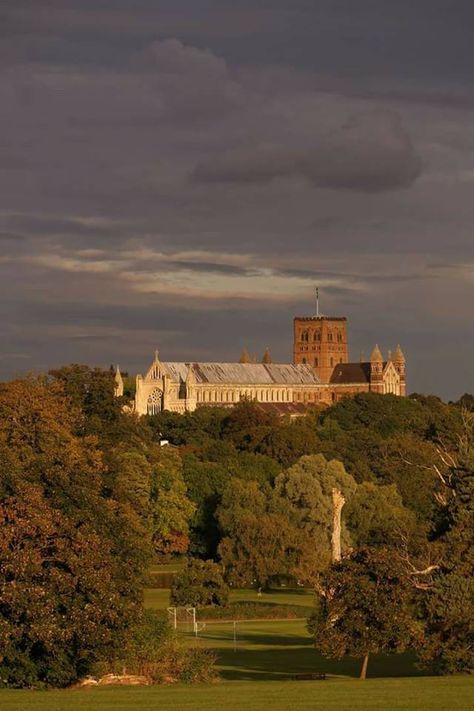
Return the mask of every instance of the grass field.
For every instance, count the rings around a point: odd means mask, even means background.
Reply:
[[[231,590],[230,602],[248,602],[265,604],[284,605],[292,605],[304,607],[311,607],[314,602],[314,595],[312,591],[303,588],[293,589],[281,588],[281,589],[262,592],[259,597],[256,589],[247,589]],[[151,609],[163,609],[169,606],[169,589],[150,588],[145,591],[145,606]]]
[[[177,687],[107,688],[103,689],[39,692],[17,691],[0,691],[0,708],[4,711],[157,711],[217,711],[221,709],[228,711],[286,711],[293,709],[300,711],[380,711],[384,709],[395,711],[469,711],[473,708],[473,684],[471,679],[465,677],[443,678],[376,679],[363,682],[333,679],[321,682],[224,682],[213,686]]]
[[[385,709],[392,711],[470,711],[474,706],[474,679],[467,677],[439,678],[424,675],[416,667],[412,655],[374,656],[369,663],[369,678],[364,682],[357,680],[361,660],[347,659],[338,662],[324,659],[314,649],[305,627],[305,620],[237,621],[235,644],[233,622],[217,621],[208,622],[195,639],[191,629],[182,624],[178,633],[190,642],[216,650],[220,681],[213,685],[132,688],[109,688],[39,692],[0,690],[0,711],[129,711],[214,711],[222,708],[226,711],[287,711],[294,708],[303,711],[378,711]],[[311,591],[282,589],[257,596],[256,590],[232,591],[233,602],[257,602],[279,605],[300,605],[303,610],[312,604]],[[158,609],[169,605],[168,590],[153,589],[146,592],[146,606]],[[328,675],[325,681],[292,681],[293,674],[323,671]]]

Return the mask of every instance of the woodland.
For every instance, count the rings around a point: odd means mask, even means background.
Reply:
[[[185,415],[164,412],[156,416],[138,418],[124,411],[127,398],[115,398],[113,372],[74,364],[46,374],[0,383],[0,685],[15,688],[66,687],[89,675],[122,670],[161,682],[170,676],[182,681],[210,681],[214,676],[212,653],[177,641],[165,619],[144,609],[143,596],[152,563],[179,560],[185,564],[172,583],[173,604],[226,610],[230,589],[255,587],[259,591],[286,582],[314,590],[314,606],[308,613],[307,629],[317,649],[328,658],[362,657],[361,677],[366,675],[370,654],[415,650],[420,665],[439,675],[473,671],[474,567],[474,396],[466,394],[458,402],[444,403],[438,397],[414,394],[407,398],[369,394],[347,398],[328,408],[314,408],[295,420],[270,414],[250,400],[231,408],[202,408]]]

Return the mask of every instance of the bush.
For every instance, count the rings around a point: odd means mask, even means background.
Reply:
[[[217,675],[214,668],[216,657],[210,650],[186,646],[177,640],[167,622],[158,614],[154,611],[149,610],[144,612],[140,623],[134,628],[121,657],[96,664],[94,671],[94,675],[101,676],[108,673],[137,675],[146,677],[155,683],[173,683],[178,681],[191,683],[198,682],[210,682],[215,680]]]
[[[221,571],[218,565],[212,561],[204,561],[193,558],[175,578],[172,585],[170,599],[172,605],[200,607],[207,606],[226,606],[229,598],[229,589],[223,578]]]

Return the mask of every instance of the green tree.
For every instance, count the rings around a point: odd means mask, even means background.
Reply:
[[[399,493],[395,485],[381,486],[368,481],[359,485],[347,505],[345,512],[347,526],[356,547],[375,546],[394,546],[403,539],[413,536],[416,528],[416,520],[413,512],[404,507]]]
[[[453,463],[448,479],[453,493],[446,508],[446,531],[438,540],[445,550],[431,579],[431,584],[425,584],[426,591],[423,600],[424,635],[420,644],[420,654],[423,660],[441,673],[449,673],[472,670],[474,666],[474,569],[474,416],[466,414],[464,435],[461,439],[457,463]]]
[[[229,589],[223,578],[220,566],[212,561],[195,559],[190,561],[174,578],[171,590],[170,599],[172,605],[199,607],[214,605],[224,606],[228,603]]]
[[[182,553],[186,551],[189,543],[189,523],[195,511],[195,504],[188,498],[186,485],[183,476],[183,470],[181,458],[177,450],[170,446],[166,446],[161,448],[152,466],[150,502],[151,502],[152,536],[155,550],[159,553]]]
[[[255,584],[261,587],[267,587],[274,576],[291,575],[298,560],[301,539],[295,527],[285,512],[281,501],[275,498],[271,490],[260,488],[257,482],[232,479],[222,497],[222,501],[217,511],[217,516],[222,533],[222,538],[218,550],[225,572],[226,577],[232,584],[241,586]]]
[[[308,628],[315,640],[315,646],[324,656],[339,659],[346,655],[364,657],[360,677],[366,678],[369,654],[376,653],[394,653],[403,651],[409,647],[418,630],[412,615],[413,588],[402,567],[390,549],[361,549],[327,570],[322,577],[321,586],[324,593],[317,611],[308,621]]]
[[[333,490],[340,491],[349,500],[356,490],[356,481],[346,472],[342,463],[335,460],[327,461],[322,454],[303,457],[294,465],[277,477],[275,484],[276,492],[281,499],[288,502],[290,515],[298,529],[303,530],[318,551],[320,562],[319,569],[323,568],[329,563],[331,556],[331,540],[333,532],[334,514]],[[343,521],[341,531],[343,547],[347,548],[350,544],[350,537]]]

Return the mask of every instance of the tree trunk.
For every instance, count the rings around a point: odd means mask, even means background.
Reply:
[[[367,673],[368,663],[369,657],[369,653],[366,653],[364,657],[360,675],[359,679],[366,679]]]
[[[345,503],[345,499],[341,491],[335,488],[332,489],[333,513],[333,521],[331,542],[332,558],[333,563],[337,562],[341,560],[341,521],[342,509]]]

